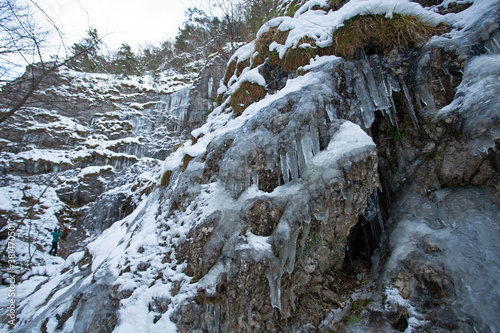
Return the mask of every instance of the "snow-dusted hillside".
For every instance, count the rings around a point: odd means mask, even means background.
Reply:
[[[210,95],[215,88],[203,85],[205,78],[198,74],[181,75],[166,72],[154,77],[122,77],[98,74],[85,74],[61,69],[29,102],[29,106],[22,109],[2,125],[0,137],[0,203],[2,235],[2,262],[7,263],[8,255],[6,238],[15,229],[14,242],[8,243],[15,246],[15,270],[9,270],[7,265],[2,268],[3,282],[7,281],[10,273],[15,273],[18,283],[26,279],[42,282],[60,271],[63,259],[83,250],[87,244],[116,221],[130,214],[158,183],[162,160],[181,145],[184,140],[188,110],[194,113],[189,94]],[[62,228],[63,234],[59,247],[59,258],[48,255],[52,239],[50,232],[56,227]],[[28,292],[20,284],[14,297],[19,300]],[[192,90],[192,84],[195,79],[199,81],[196,88]],[[3,301],[8,302],[7,294]]]
[[[119,87],[101,86],[99,77],[74,78],[79,82],[60,86],[58,95],[79,99],[92,98],[98,112],[91,107],[73,114],[47,109],[26,109],[20,116],[28,126],[8,128],[2,137],[3,179],[0,208],[21,224],[19,254],[30,254],[26,244],[31,233],[49,240],[47,226],[62,222],[71,233],[62,241],[74,243],[65,261],[36,253],[34,267],[23,275],[17,286],[17,323],[14,332],[317,332],[393,332],[500,331],[498,289],[500,228],[499,195],[499,35],[500,2],[487,0],[463,1],[350,0],[342,1],[306,1],[292,16],[273,19],[260,30],[256,40],[240,48],[230,60],[218,91],[220,105],[179,144],[177,124],[195,119],[183,107],[188,95],[182,88],[162,97],[150,97],[144,83],[119,83]],[[405,45],[367,40],[345,57],[336,56],[340,28],[351,28],[365,18],[378,22],[424,22],[429,29]],[[7,134],[28,139],[33,146],[22,146]],[[30,216],[25,213],[47,187]],[[3,315],[7,323],[7,303],[3,303]],[[79,248],[81,236],[90,242]],[[213,80],[201,80],[213,88]]]

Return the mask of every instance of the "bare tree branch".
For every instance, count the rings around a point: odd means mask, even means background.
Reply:
[[[89,43],[69,57],[67,53],[61,61],[56,54],[52,61],[46,62],[44,58],[43,42],[48,33],[38,28],[26,7],[17,4],[17,0],[0,0],[0,74],[0,83],[7,82],[1,87],[0,96],[0,125],[26,104],[31,97],[38,91],[42,82],[51,74],[96,47],[103,40],[96,38]],[[24,62],[27,67],[23,76],[11,82],[2,78],[10,74],[15,66],[20,64],[15,61],[16,57]],[[63,33],[45,11],[33,0],[29,0],[44,16],[59,36],[63,50],[67,50],[64,43]]]

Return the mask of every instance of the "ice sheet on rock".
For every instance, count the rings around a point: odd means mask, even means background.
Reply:
[[[494,54],[490,55],[484,55],[473,58],[465,67],[463,79],[457,90],[455,98],[451,104],[441,109],[436,115],[439,119],[453,118],[455,117],[463,123],[462,131],[469,142],[472,149],[485,152],[491,147],[495,147],[495,142],[500,136],[500,84],[498,77],[500,74],[500,55]]]
[[[444,21],[454,26],[462,28],[454,31],[450,34],[454,37],[458,36],[476,28],[480,24],[486,24],[493,23],[490,14],[495,12],[498,8],[498,3],[495,1],[481,0],[470,1],[474,4],[467,9],[458,13],[449,13],[444,16]],[[453,1],[446,1],[442,3],[444,6]]]
[[[500,323],[497,314],[500,309],[500,300],[496,297],[500,283],[500,266],[498,259],[500,252],[497,245],[500,241],[500,228],[498,224],[500,217],[500,208],[493,194],[486,188],[451,188],[436,191],[428,198],[423,198],[416,194],[404,193],[396,203],[392,217],[396,223],[390,234],[391,254],[385,268],[386,275],[398,271],[409,257],[414,262],[421,260],[428,263],[429,267],[444,267],[444,273],[452,280],[457,298],[452,304],[452,308],[456,315],[463,320],[473,319],[476,329],[480,331],[499,331]],[[423,250],[427,245],[439,249],[431,257]]]
[[[183,125],[186,119],[189,106],[190,106],[190,102],[189,98],[190,88],[185,88],[166,95],[162,95],[158,104],[158,108],[162,113],[171,114],[176,116],[178,120],[179,126]]]

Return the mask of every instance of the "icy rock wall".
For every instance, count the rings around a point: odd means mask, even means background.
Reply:
[[[161,94],[157,109],[163,114],[168,114],[176,117],[177,121],[177,125],[176,130],[186,135],[192,130],[202,125],[205,121],[207,116],[215,107],[215,100],[219,82],[223,75],[226,64],[221,55],[214,55],[201,71],[192,86],[177,91],[173,93],[165,94]]]
[[[2,213],[1,228],[9,221],[22,224],[18,232],[22,241],[28,241],[33,235],[28,233],[28,223],[32,225],[32,233],[37,232],[38,249],[46,248],[50,238],[49,232],[57,225],[65,227],[64,244],[59,252],[63,255],[83,247],[90,234],[104,230],[114,222],[130,214],[142,197],[150,192],[155,183],[160,162],[180,143],[180,136],[176,129],[178,121],[175,115],[156,109],[160,94],[173,93],[189,84],[177,80],[183,76],[175,75],[176,79],[165,74],[156,79],[131,77],[126,79],[109,75],[85,74],[62,69],[50,78],[26,105],[0,127],[0,185],[3,199],[11,202]],[[20,198],[11,197],[12,188],[21,193]],[[187,82],[193,79],[185,78]]]
[[[498,246],[500,231],[498,224],[500,216],[497,193],[486,187],[443,188],[434,192],[429,197],[423,197],[411,191],[403,192],[393,206],[386,245],[383,251],[388,257],[379,279],[386,281],[393,281],[402,296],[413,304],[418,304],[422,315],[430,324],[428,328],[434,330],[440,327],[449,330],[495,332],[500,325],[496,312],[500,307],[500,302],[495,295],[498,288],[500,268],[498,260]]]
[[[342,63],[336,58],[310,73],[293,80],[278,94],[252,106],[240,117],[227,121],[222,108],[208,120],[207,124],[192,134],[198,138],[197,143],[184,150],[193,157],[181,174],[173,167],[169,187],[174,191],[171,195],[170,212],[174,214],[166,223],[169,227],[185,220],[178,212],[195,207],[194,215],[201,214],[184,240],[177,240],[177,260],[187,262],[185,273],[193,277],[200,294],[197,303],[184,305],[182,312],[173,316],[182,332],[194,329],[212,329],[212,325],[220,325],[225,330],[251,329],[256,325],[273,329],[277,319],[268,310],[278,309],[283,319],[291,317],[297,308],[306,306],[297,299],[307,296],[311,289],[320,288],[320,293],[333,293],[321,286],[324,281],[321,274],[337,270],[342,266],[347,236],[366,206],[368,198],[378,185],[376,170],[377,160],[372,140],[358,125],[339,119],[331,112],[336,94],[331,88],[338,78],[333,70]],[[222,202],[203,213],[197,188],[187,177],[212,188],[217,185],[215,193]],[[230,318],[218,324],[200,322],[184,324],[186,316],[200,316],[207,302],[214,305],[221,318]],[[238,322],[233,320],[244,313],[246,318]],[[202,153],[198,149],[206,146],[206,151]]]
[[[174,116],[178,119],[177,129],[178,129],[185,124],[190,104],[190,97],[189,99],[190,92],[190,88],[185,88],[171,94],[161,95],[158,109],[162,113],[172,114]]]
[[[328,88],[311,83],[312,90],[302,86],[300,99],[295,99],[293,94],[282,95],[300,79],[289,80],[283,90],[249,107],[242,116],[252,129],[246,133],[230,131],[211,141],[202,160],[195,159],[189,163],[204,162],[204,170],[198,178],[219,179],[233,199],[241,198],[253,188],[272,195],[294,184],[301,195],[291,200],[309,207],[309,211],[294,211],[290,205],[266,200],[255,201],[244,214],[243,223],[238,221],[238,215],[215,214],[201,227],[193,229],[188,235],[188,240],[178,248],[178,258],[187,262],[186,273],[197,281],[199,289],[195,302],[184,306],[179,315],[173,317],[181,331],[193,329],[272,330],[279,321],[269,313],[270,308],[279,309],[280,319],[289,319],[294,314],[300,318],[288,327],[292,331],[305,322],[317,320],[304,306],[312,293],[318,294],[323,310],[336,301],[327,282],[329,273],[322,271],[324,277],[315,276],[316,267],[329,267],[336,261],[323,252],[319,257],[306,257],[313,238],[310,231],[319,228],[306,217],[311,212],[312,221],[328,221],[328,217],[352,214],[349,232],[366,206],[366,201],[360,202],[361,210],[352,210],[347,206],[332,204],[342,202],[339,196],[325,202],[303,194],[302,185],[309,189],[309,194],[322,185],[335,186],[327,182],[309,181],[310,161],[330,147],[329,134],[335,133],[337,119],[347,119],[357,124],[373,137],[379,151],[381,180],[384,191],[371,197],[374,201],[363,214],[370,221],[384,222],[379,207],[388,212],[392,201],[404,188],[424,196],[449,186],[488,185],[498,191],[498,153],[495,145],[498,127],[496,56],[489,54],[478,56],[475,49],[484,45],[484,53],[495,52],[498,25],[494,20],[498,7],[483,17],[484,26],[471,26],[459,36],[434,38],[418,52],[406,54],[393,50],[383,55],[369,55],[353,61],[337,61],[332,67],[317,65],[313,60],[309,67],[321,82],[328,82]],[[431,308],[421,316],[415,308],[406,307],[412,318],[402,316],[403,306],[395,314],[372,309],[366,313],[386,316],[386,325],[369,322],[368,327],[415,328],[425,326],[426,315],[429,329],[471,329],[459,307],[452,300],[464,290],[443,291],[438,297],[463,317],[454,327],[451,320],[440,322],[437,318],[441,310]],[[270,263],[262,264],[262,256],[251,260],[234,255],[237,249],[262,246],[262,252],[266,253],[262,239],[248,233],[248,228],[261,232],[258,236],[269,237],[275,259],[271,257]],[[340,240],[349,234],[326,228],[319,233],[319,237],[333,253],[337,248],[344,257],[346,242]],[[343,313],[335,309],[331,314],[341,328],[349,313],[358,315],[360,310],[347,307]],[[235,248],[230,228],[223,221],[228,221],[242,239],[246,237],[249,245]],[[253,107],[266,108],[271,99],[277,104],[254,122]],[[247,294],[267,296],[267,291],[259,285],[267,279],[271,302],[253,300]],[[210,320],[189,321],[192,317],[207,318],[209,312],[226,319],[217,324]],[[426,279],[427,270],[439,270],[439,265],[429,265],[414,275],[414,279]],[[410,299],[420,309],[428,307],[425,296]],[[481,327],[493,327],[497,325],[489,314],[489,326],[484,326],[483,318],[475,317]],[[496,217],[496,205],[486,207],[486,213]],[[300,216],[304,221],[299,229],[291,216]],[[443,284],[462,279],[443,275]],[[342,197],[348,201],[352,194],[341,187]],[[295,114],[291,120],[279,110],[289,110]],[[391,286],[391,276],[382,282],[383,286]],[[256,212],[263,214],[261,221],[254,221]],[[192,132],[196,136],[208,133],[201,130]],[[487,274],[492,276],[497,273],[494,266]],[[471,281],[480,277],[469,271]],[[246,310],[235,304],[251,304]],[[345,180],[356,176],[345,172]],[[325,321],[323,329],[333,328]],[[219,282],[214,282],[214,275],[220,276]],[[274,135],[266,135],[264,130],[270,130]],[[476,6],[489,6],[485,1]],[[497,303],[489,301],[490,306],[496,307]],[[375,294],[372,300],[380,301]]]
[[[160,183],[133,213],[104,231],[79,257],[65,263],[65,275],[44,285],[58,291],[44,299],[29,296],[23,306],[19,330],[59,326],[66,331],[90,327],[124,333],[134,329],[150,331],[212,332],[343,331],[465,331],[497,329],[498,301],[489,297],[482,284],[496,291],[498,268],[495,262],[497,241],[499,158],[497,146],[492,146],[498,123],[496,104],[498,93],[495,67],[499,4],[478,0],[470,9],[483,24],[463,24],[447,37],[435,37],[421,49],[406,53],[397,48],[378,55],[371,54],[349,61],[332,56],[315,58],[304,69],[307,74],[287,76],[280,90],[251,105],[237,118],[225,102],[208,116],[206,124],[191,132],[192,137],[164,161]],[[382,222],[379,229],[386,230],[382,250],[376,253],[373,279],[363,269],[345,277],[343,266],[351,232],[359,227],[360,216],[367,220]],[[108,321],[90,311],[77,295],[94,296],[93,290],[99,290],[98,299],[112,308]],[[92,270],[82,282],[73,278],[83,269]],[[247,69],[241,74],[254,77],[261,68]],[[476,136],[486,139],[487,145],[475,145]],[[464,126],[471,118],[476,127]],[[43,307],[43,315],[34,311]]]

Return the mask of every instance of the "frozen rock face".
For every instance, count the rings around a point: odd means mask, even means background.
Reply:
[[[403,193],[394,204],[391,216],[391,232],[387,235],[388,239],[386,251],[388,256],[381,278],[384,281],[391,281],[403,297],[419,308],[421,319],[429,320],[427,329],[434,331],[440,329],[468,332],[479,331],[483,332],[496,331],[500,324],[498,318],[494,313],[500,308],[500,303],[492,291],[497,289],[500,266],[498,259],[498,251],[500,211],[498,205],[499,195],[489,188],[464,187],[440,189],[425,198],[410,191]]]
[[[315,57],[298,75],[264,63],[253,68],[238,65],[252,58],[252,43],[237,51],[235,73],[219,91],[227,97],[207,118],[206,123],[190,132],[190,138],[165,159],[156,184],[133,212],[121,215],[109,192],[109,214],[123,219],[111,225],[82,251],[70,256],[52,280],[34,275],[21,286],[39,284],[37,291],[21,302],[19,322],[13,331],[65,331],[128,332],[132,331],[227,332],[397,332],[500,331],[498,319],[498,276],[499,166],[498,139],[498,32],[499,2],[476,1],[470,6],[450,2],[420,1],[424,7],[404,1],[354,1],[341,12],[352,18],[346,8],[362,11],[361,3],[392,13],[396,3],[419,13],[432,10],[432,17],[453,26],[448,35],[434,37],[419,49],[405,50],[399,47],[374,54],[361,53],[351,61],[334,56]],[[301,14],[319,26],[324,1],[312,1],[304,5],[294,17],[276,20],[298,30]],[[230,103],[243,83],[266,87],[268,94],[245,105]],[[190,119],[186,112],[186,90],[162,100],[158,107],[175,103],[177,119]],[[105,168],[100,179],[87,172],[96,188],[108,172]],[[125,187],[135,174],[131,173],[116,184]],[[82,186],[80,200],[90,200],[91,194]],[[317,36],[331,38],[319,28]],[[61,191],[71,198],[71,190]],[[239,114],[234,108],[245,106]]]
[[[49,231],[58,225],[65,229],[60,254],[65,255],[83,247],[91,234],[100,232],[132,212],[143,196],[149,194],[156,183],[161,160],[177,148],[184,134],[180,131],[187,126],[185,116],[191,112],[203,115],[204,110],[197,110],[190,105],[191,84],[197,75],[179,75],[175,73],[163,73],[157,77],[136,77],[122,78],[110,75],[78,73],[63,69],[53,73],[28,103],[0,127],[0,167],[2,195],[2,213],[6,218],[2,220],[2,228],[9,222],[20,224],[19,234],[21,239],[29,243],[30,236],[21,231],[29,221],[38,225],[30,231],[37,234],[38,250],[47,247],[50,240]],[[8,98],[8,88],[22,89],[13,82],[4,91],[1,98]],[[201,94],[208,86],[194,88]],[[213,73],[218,70],[208,66]]]
[[[238,128],[213,138],[207,133],[199,139],[198,144],[210,139],[206,152],[193,159],[177,182],[184,185],[185,174],[196,170],[201,187],[217,191],[220,202],[212,214],[203,211],[212,207],[198,207],[199,221],[195,223],[184,241],[180,240],[176,246],[177,260],[187,262],[185,273],[193,277],[197,290],[196,303],[183,305],[173,318],[178,323],[179,331],[214,330],[218,325],[222,331],[255,330],[275,330],[280,324],[280,320],[291,319],[297,314],[306,320],[311,311],[309,305],[313,300],[313,291],[319,293],[321,301],[332,304],[338,301],[335,294],[326,285],[343,263],[348,234],[366,207],[368,198],[378,185],[376,156],[373,141],[355,124],[337,119],[329,120],[324,103],[332,98],[330,87],[335,78],[326,71],[318,71],[296,79],[284,88],[280,96],[231,121],[227,126]],[[190,183],[190,189],[178,185],[171,196],[177,211],[201,201],[199,195],[192,196],[194,186]],[[167,222],[167,226],[179,223],[174,215]],[[209,319],[207,309],[217,316]],[[188,318],[207,318],[188,322]],[[171,182],[177,177],[174,169]]]

